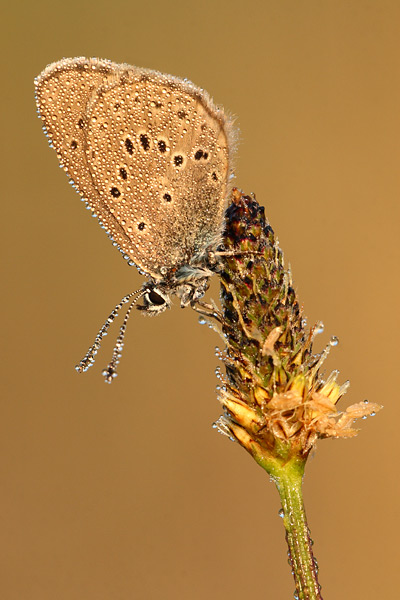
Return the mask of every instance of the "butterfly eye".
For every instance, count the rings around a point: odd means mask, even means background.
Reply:
[[[148,314],[159,314],[163,312],[168,308],[170,308],[171,304],[170,299],[168,293],[158,288],[152,288],[148,287],[144,294],[143,298],[144,302],[143,305],[138,305],[137,308],[143,311]]]
[[[163,297],[154,290],[151,290],[147,297],[150,303],[159,306],[165,304],[166,302],[165,298]]]

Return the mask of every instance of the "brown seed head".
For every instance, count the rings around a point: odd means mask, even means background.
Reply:
[[[215,424],[218,429],[240,443],[258,460],[267,457],[290,457],[294,455],[306,457],[318,438],[354,436],[357,432],[352,426],[355,419],[373,414],[382,407],[364,402],[348,407],[344,413],[338,411],[335,405],[348,388],[348,382],[341,386],[336,381],[339,372],[335,371],[324,381],[321,376],[320,369],[332,346],[338,342],[332,337],[331,344],[320,354],[314,354],[312,347],[315,335],[322,330],[321,323],[308,330],[292,282],[291,273],[284,265],[283,255],[272,229],[265,218],[264,210],[253,197],[243,195],[239,190],[233,189],[232,202],[226,212],[226,227],[224,235],[225,256],[220,274],[222,314],[222,332],[226,345],[222,358],[226,369],[225,383],[218,394],[225,413]]]

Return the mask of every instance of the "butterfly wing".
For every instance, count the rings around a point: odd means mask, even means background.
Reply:
[[[160,279],[165,272],[188,262],[220,236],[231,170],[232,127],[222,110],[215,107],[207,93],[186,81],[156,72],[95,59],[63,59],[49,67],[38,77],[36,85],[37,104],[47,133],[62,165],[112,238],[126,255],[144,272]]]

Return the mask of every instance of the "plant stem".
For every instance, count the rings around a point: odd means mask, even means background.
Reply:
[[[313,554],[312,543],[307,523],[302,493],[302,482],[304,467],[298,460],[291,460],[280,468],[276,469],[273,477],[280,495],[283,512],[283,520],[286,531],[286,538],[289,549],[288,553],[296,587],[296,597],[300,600],[322,600],[318,579],[317,566]]]

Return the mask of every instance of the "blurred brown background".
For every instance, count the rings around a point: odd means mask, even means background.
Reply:
[[[197,314],[177,308],[155,319],[145,319],[135,312],[130,322],[120,374],[113,386],[104,385],[100,372],[109,359],[117,328],[108,337],[96,364],[86,375],[76,375],[74,365],[86,351],[101,323],[120,297],[141,285],[143,278],[123,260],[74,192],[48,146],[35,113],[33,79],[47,64],[64,56],[99,56],[190,78],[238,117],[241,134],[236,184],[247,192],[255,191],[278,235],[310,323],[322,318],[326,331],[317,341],[321,349],[333,333],[341,339],[327,366],[340,369],[342,382],[350,377],[352,387],[341,406],[367,399],[386,405],[383,413],[362,423],[362,433],[356,439],[320,442],[306,472],[305,499],[325,598],[367,599],[389,597],[398,586],[399,485],[398,481],[399,347],[400,66],[400,4],[395,1],[343,1],[187,2],[143,1],[10,2],[3,13],[2,125],[2,336],[3,340],[1,420],[0,597],[4,600],[240,599],[248,597],[286,599],[293,594],[277,492],[262,471],[246,453],[210,428],[220,413],[215,394],[218,336],[197,324]]]

